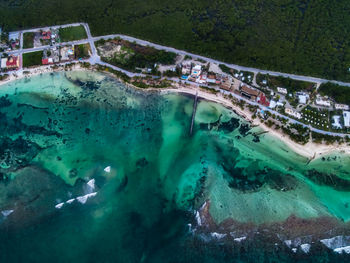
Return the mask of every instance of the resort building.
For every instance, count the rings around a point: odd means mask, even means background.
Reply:
[[[297,93],[299,104],[306,104],[309,99],[309,95],[306,93],[304,93],[300,92],[302,93]]]
[[[349,105],[341,104],[337,104],[337,103],[333,106],[335,106],[335,109],[340,110],[349,110]]]
[[[244,85],[242,86],[240,91],[243,96],[253,100],[255,101],[259,95],[260,92],[259,91],[248,87],[249,86]]]
[[[209,74],[208,74],[207,78],[207,82],[210,83],[215,84],[216,82],[216,74],[215,73],[211,73]]]
[[[200,76],[201,74],[201,66],[199,65],[197,65],[193,67],[191,72],[191,76],[194,78],[196,78]]]
[[[264,106],[269,107],[270,103],[266,97],[264,93],[261,92],[258,98],[257,99],[257,100],[260,104]]]
[[[350,128],[350,112],[348,111],[343,111],[344,126],[348,128],[349,126]]]
[[[5,69],[6,68],[7,58],[2,58],[1,61],[1,69]]]
[[[286,88],[277,87],[277,91],[282,94],[286,95],[288,92]]]
[[[222,88],[222,89],[230,91],[232,89],[233,83],[233,79],[231,77],[225,76],[227,77],[222,78],[220,88]]]
[[[320,97],[322,96],[317,96],[315,102],[315,104],[319,106],[330,107],[331,105],[331,101],[327,99]]]
[[[13,55],[6,58],[2,58],[1,61],[1,68],[4,69],[10,69],[10,70],[19,68],[20,64],[19,66],[20,60],[19,62],[19,57]]]
[[[341,122],[340,124],[340,120],[341,116],[337,115],[336,115],[332,117],[333,121],[332,125],[334,128],[341,129],[342,127]]]
[[[298,119],[301,119],[302,116],[300,115],[302,114],[290,108],[286,108],[285,111],[285,113]]]

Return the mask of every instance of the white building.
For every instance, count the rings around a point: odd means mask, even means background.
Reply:
[[[277,87],[277,91],[282,94],[286,95],[288,93],[286,88]]]
[[[341,122],[340,124],[340,120],[341,116],[337,115],[336,115],[332,117],[333,121],[332,125],[336,128],[337,128],[341,129],[342,127]]]
[[[298,99],[300,104],[306,104],[309,97],[308,95],[304,94],[300,94],[299,96],[298,94]]]
[[[335,109],[340,110],[349,110],[349,106],[344,104],[337,104],[336,102],[335,107]]]
[[[302,114],[292,109],[288,108],[286,108],[285,111],[285,113],[298,119],[301,119],[302,116],[300,115]]]
[[[350,112],[348,111],[343,111],[344,125],[346,127],[350,127]]]
[[[7,58],[2,58],[1,61],[1,68],[6,68]]]
[[[317,96],[316,101],[315,100],[316,105],[320,106],[329,107],[331,106],[331,101],[327,99],[325,99],[319,96]]]
[[[197,77],[201,75],[201,66],[199,65],[197,65],[192,68],[191,76],[193,77]]]

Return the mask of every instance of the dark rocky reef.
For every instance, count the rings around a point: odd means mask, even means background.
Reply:
[[[7,137],[2,137],[4,138],[0,138],[0,173],[7,173],[29,165],[33,158],[38,154],[41,149],[38,145],[34,143],[24,139],[21,137],[15,140],[13,140]]]

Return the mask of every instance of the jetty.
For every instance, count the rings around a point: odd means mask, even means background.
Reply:
[[[194,121],[196,113],[198,98],[198,93],[197,91],[194,99],[194,102],[192,116],[190,130],[190,136],[192,136],[193,130]]]

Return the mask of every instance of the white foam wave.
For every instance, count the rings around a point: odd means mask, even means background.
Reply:
[[[350,246],[350,237],[348,236],[338,236],[331,238],[327,239],[323,239],[319,241],[329,248],[334,250],[335,249]]]
[[[95,188],[95,179],[92,179],[88,181],[87,184],[90,190],[93,191]]]
[[[202,225],[202,221],[200,215],[200,214],[197,210],[195,216],[196,217],[197,225],[200,226]]]
[[[70,204],[74,202],[75,200],[75,198],[71,199],[70,199],[65,202],[68,204]]]
[[[311,246],[310,244],[303,244],[301,245],[300,246],[301,250],[305,253],[309,253]]]
[[[221,239],[225,237],[226,237],[227,234],[223,234],[215,232],[212,232],[211,235],[212,237],[217,239]]]
[[[346,254],[350,254],[350,246],[345,246],[347,247],[342,247],[334,249],[333,251],[337,253],[342,254],[344,251]]]
[[[234,238],[234,241],[239,242],[240,242],[246,239],[246,237],[244,236],[238,238]]]
[[[13,213],[15,211],[13,210],[5,210],[1,211],[1,212],[4,217],[6,217]]]
[[[83,196],[80,196],[76,198],[78,202],[82,203],[80,204],[85,204],[88,199],[89,198],[94,196],[98,193],[97,192],[93,192],[95,193],[91,193]]]
[[[60,203],[56,205],[55,206],[56,209],[61,209],[65,203],[63,202],[61,203]]]

